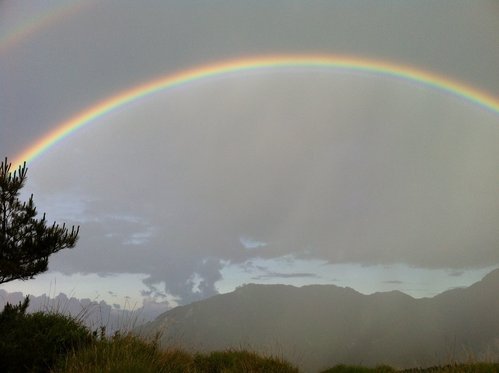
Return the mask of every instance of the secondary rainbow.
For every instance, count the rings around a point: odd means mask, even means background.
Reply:
[[[96,104],[57,126],[55,130],[40,139],[26,150],[17,156],[13,164],[16,167],[24,161],[29,162],[41,155],[48,149],[82,127],[91,123],[118,108],[160,91],[176,87],[191,82],[223,75],[268,69],[279,69],[296,67],[334,69],[353,72],[361,72],[410,81],[453,95],[477,105],[499,115],[499,99],[458,81],[433,73],[417,69],[410,66],[388,62],[355,57],[328,55],[280,55],[274,56],[236,59],[195,68],[167,75],[117,94]]]
[[[39,33],[45,29],[58,22],[74,15],[80,12],[86,7],[96,4],[96,0],[84,0],[86,1],[77,0],[75,1],[56,6],[52,8],[48,7],[36,14],[30,17],[9,31],[4,35],[0,36],[0,54],[2,54],[17,44],[35,34]],[[10,4],[6,4],[7,8]]]

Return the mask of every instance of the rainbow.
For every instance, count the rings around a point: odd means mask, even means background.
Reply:
[[[170,89],[195,81],[225,75],[266,69],[301,68],[313,68],[334,69],[350,72],[360,72],[399,79],[417,83],[455,96],[499,115],[499,99],[467,85],[437,74],[417,69],[410,66],[381,61],[355,57],[328,55],[280,55],[274,56],[236,59],[182,71],[161,77],[119,93],[88,108],[61,124],[57,125],[56,129],[37,141],[25,151],[18,155],[13,163],[16,167],[24,161],[30,162],[80,128],[93,122],[116,109],[135,101],[163,90]]]
[[[84,1],[79,0],[71,2],[52,8],[49,7],[25,20],[4,35],[0,37],[0,54],[2,54],[15,45],[46,28],[62,19],[69,18],[78,13],[84,8],[96,4],[95,0],[89,1],[91,0]]]

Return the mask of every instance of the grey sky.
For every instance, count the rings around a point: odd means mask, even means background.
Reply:
[[[285,272],[272,261],[278,258],[334,265],[350,263],[354,266],[401,265],[412,268],[462,271],[499,266],[499,146],[499,116],[462,101],[418,85],[376,77],[304,70],[279,74],[268,72],[206,81],[164,92],[127,107],[83,129],[31,164],[29,193],[33,192],[39,208],[54,219],[82,224],[79,247],[51,258],[50,269],[64,273],[145,273],[145,284],[187,301],[215,294],[224,274],[254,259],[267,260],[266,271],[254,271],[253,278],[275,278],[276,283],[301,276],[314,280],[309,268]],[[183,69],[238,57],[286,53],[322,53],[345,54],[405,64],[450,77],[499,97],[499,43],[499,4],[495,1],[451,1],[436,2],[362,1],[224,1],[208,2],[166,1],[93,3],[77,12],[69,13],[0,51],[0,91],[1,132],[0,144],[3,154],[13,157],[60,123],[101,100],[143,82]],[[0,23],[19,6],[28,11],[31,7],[5,2],[0,3]],[[9,17],[10,28],[0,29],[6,36],[17,24]],[[391,277],[383,280],[406,284],[408,279]],[[56,9],[64,2],[55,1],[46,6]]]

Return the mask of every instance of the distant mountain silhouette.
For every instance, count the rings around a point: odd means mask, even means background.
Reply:
[[[231,348],[245,348],[261,352],[281,355],[306,371],[315,371],[341,363],[371,365],[386,363],[400,368],[441,364],[470,359],[499,358],[499,268],[470,287],[450,290],[431,298],[416,299],[397,291],[364,295],[352,289],[328,285],[315,285],[298,288],[285,285],[246,285],[230,293],[217,296],[167,311],[141,329],[141,333],[152,335],[158,331],[162,332],[162,343],[185,347],[190,350],[210,351]]]
[[[68,297],[65,293],[60,293],[54,297],[50,297],[45,294],[38,296],[34,296],[30,295],[30,304],[27,312],[34,312],[38,311],[63,313],[80,319],[85,325],[94,330],[104,325],[108,334],[112,334],[118,330],[130,329],[153,319],[164,310],[166,306],[151,301],[145,302],[139,307],[130,306],[126,308],[122,308],[115,305],[110,305],[103,301],[97,301],[86,298],[82,299],[78,299],[74,297]],[[0,311],[3,310],[6,303],[17,304],[23,300],[25,296],[20,292],[14,292],[10,293],[0,288]]]

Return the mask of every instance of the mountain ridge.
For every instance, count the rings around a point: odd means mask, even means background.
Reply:
[[[466,288],[447,291],[430,298],[417,299],[399,291],[383,292],[365,295],[349,288],[332,285],[310,285],[299,287],[288,285],[267,285],[247,284],[233,291],[169,310],[142,328],[141,333],[151,335],[160,330],[163,334],[161,342],[165,344],[173,343],[191,350],[208,351],[242,347],[265,353],[281,355],[307,372],[313,372],[339,363],[375,365],[384,363],[403,368],[434,365],[469,358],[470,354],[477,358],[492,354],[499,359],[499,319],[495,315],[499,315],[499,269],[495,269],[479,281]]]

